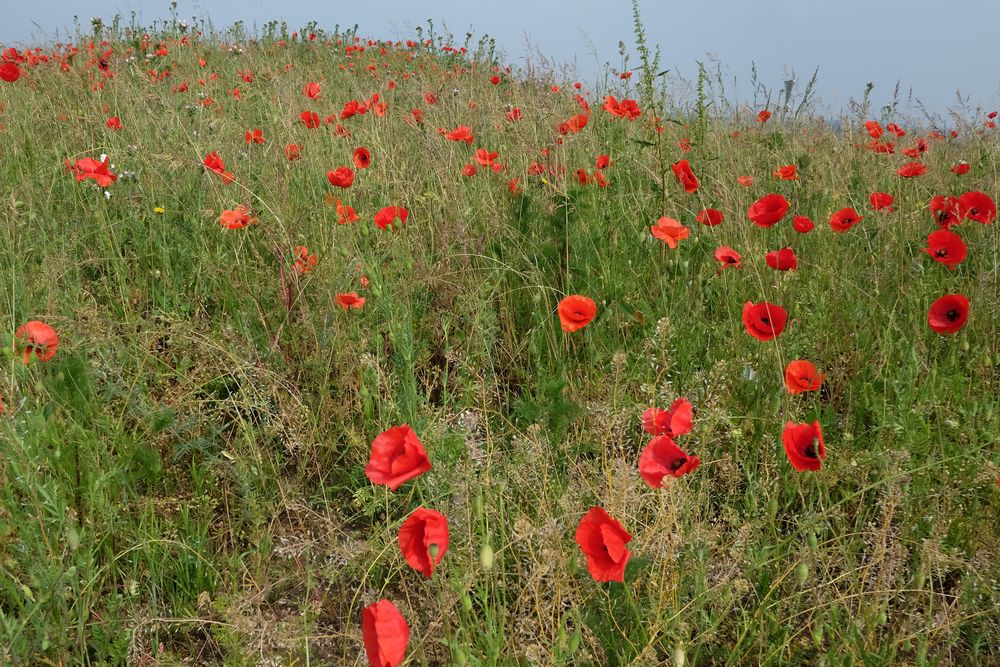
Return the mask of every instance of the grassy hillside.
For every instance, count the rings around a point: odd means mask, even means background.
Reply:
[[[202,34],[175,24],[146,35],[113,25],[69,44],[5,53],[0,84],[0,334],[4,356],[0,383],[0,663],[25,665],[366,664],[361,611],[384,598],[409,624],[406,665],[1000,664],[1000,336],[1000,240],[986,200],[971,194],[931,211],[932,196],[1000,192],[1000,135],[985,114],[941,132],[894,117],[844,118],[844,133],[775,105],[718,118],[708,92],[683,105],[641,44],[631,78],[609,74],[599,86],[512,72],[495,59],[490,41],[462,45],[423,33],[406,42],[369,41],[344,31],[290,35],[272,25],[258,40]],[[694,407],[691,429],[671,424],[671,438],[701,465],[655,489],[640,474],[640,456],[653,436],[643,428],[643,413],[683,398]],[[378,434],[411,425],[432,467],[392,491],[365,473]],[[600,506],[630,535],[628,558],[601,533],[623,581],[597,582],[575,537],[583,516]],[[402,523],[420,506],[447,518],[449,546],[428,548],[434,572],[427,578],[408,564],[397,540]],[[781,305],[788,323],[773,340],[758,340],[743,321],[746,302]],[[946,293],[968,297],[968,321],[951,334],[931,330],[928,310]],[[597,315],[577,331],[565,332],[556,307],[570,294],[593,299]],[[784,372],[792,360],[810,361],[825,377],[814,391],[790,394]],[[785,425],[815,423],[822,430],[823,459],[812,436],[786,456]],[[784,197],[789,209],[770,227],[749,209],[770,193]],[[765,256],[792,247],[797,268],[776,271]],[[739,252],[740,266],[724,266],[715,256],[720,245]],[[963,262],[953,238],[927,236],[946,227],[968,248]],[[717,226],[696,219],[709,207],[724,216]],[[875,192],[892,195],[892,206],[873,211]],[[846,207],[863,219],[838,232]],[[905,178],[898,170],[914,161],[927,173]],[[940,314],[958,324],[961,308],[951,303]],[[687,159],[696,183],[672,168]]]

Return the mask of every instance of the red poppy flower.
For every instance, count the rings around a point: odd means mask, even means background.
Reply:
[[[804,234],[813,230],[815,226],[813,222],[808,217],[802,216],[795,216],[793,219],[792,225],[796,232]]]
[[[768,266],[775,270],[782,271],[793,270],[797,268],[797,258],[792,248],[787,247],[776,251],[771,251],[767,253],[765,258]]]
[[[309,129],[315,129],[320,127],[321,121],[319,115],[315,112],[304,111],[300,113],[300,118],[304,125]]]
[[[328,180],[332,186],[347,189],[353,184],[355,176],[355,172],[347,166],[341,166],[334,170],[328,171],[326,175]]]
[[[933,302],[928,312],[928,324],[934,332],[946,334],[954,334],[964,326],[968,318],[969,304],[968,298],[961,294],[946,294]]]
[[[696,221],[707,226],[715,226],[721,224],[724,218],[723,213],[717,209],[709,208],[700,211],[696,217]]]
[[[383,230],[391,226],[395,228],[395,222],[398,218],[400,226],[405,225],[409,214],[408,209],[398,206],[386,206],[376,213],[374,220],[376,226]]]
[[[863,219],[853,208],[847,207],[836,212],[831,215],[829,223],[834,232],[839,233],[844,233]]]
[[[474,140],[474,137],[470,128],[464,125],[460,125],[453,130],[445,134],[446,139],[453,141],[464,141],[467,145],[471,145]]]
[[[357,169],[365,169],[369,167],[371,163],[371,156],[369,150],[365,147],[362,146],[355,149],[353,156],[354,163]]]
[[[477,173],[476,166],[470,163],[466,163],[463,167],[461,171],[464,176],[469,177],[474,177]]]
[[[586,557],[588,570],[593,579],[600,582],[624,582],[624,570],[632,553],[625,546],[632,538],[619,522],[612,518],[601,507],[592,507],[582,518],[575,533],[575,540]]]
[[[432,92],[424,93],[424,98],[426,103],[432,105],[436,105],[438,101],[437,95]]]
[[[997,211],[995,203],[989,196],[984,193],[975,191],[971,191],[963,194],[958,197],[958,205],[960,216],[964,219],[974,220],[984,224],[990,224],[995,220]]]
[[[373,484],[386,484],[394,492],[405,482],[419,476],[432,468],[431,464],[424,448],[413,429],[406,424],[388,429],[373,439],[370,459],[365,468],[366,475]]]
[[[969,173],[970,169],[970,165],[965,161],[961,161],[954,165],[951,169],[952,172],[957,175],[965,175]]]
[[[336,209],[338,217],[338,224],[349,224],[358,221],[359,217],[353,207],[343,204],[340,200],[336,200]]]
[[[793,360],[786,367],[784,375],[785,386],[790,394],[797,394],[805,392],[818,390],[825,378],[825,374],[819,373],[815,367],[811,362],[803,360]]]
[[[798,180],[797,165],[792,164],[780,167],[772,173],[773,177],[780,180]]]
[[[17,81],[21,74],[21,72],[17,64],[12,62],[4,62],[0,64],[0,80],[10,83]]]
[[[607,95],[602,108],[611,114],[616,117],[625,118],[632,121],[641,116],[641,111],[636,101],[629,99],[624,99],[619,102],[614,96]]]
[[[749,187],[753,186],[754,182],[754,177],[747,175],[742,175],[737,178],[738,184],[744,187]]]
[[[310,82],[305,85],[303,93],[310,99],[314,100],[319,98],[321,94],[321,88],[319,84],[315,82]]]
[[[423,574],[425,578],[431,578],[434,569],[443,558],[448,548],[449,538],[448,522],[444,515],[436,511],[420,507],[413,512],[401,526],[398,533],[398,544],[405,559],[414,569]]]
[[[715,257],[721,264],[720,270],[730,266],[740,269],[741,267],[741,255],[733,249],[727,246],[719,246],[715,252]]]
[[[356,115],[362,115],[368,112],[368,107],[357,100],[350,100],[343,107],[339,115],[339,119],[344,120],[348,119]],[[332,122],[331,119],[328,118],[328,122]]]
[[[865,127],[870,137],[874,139],[880,139],[883,133],[883,129],[880,124],[876,121],[872,120],[865,121]]]
[[[119,131],[123,129],[123,126],[119,117],[115,116],[113,117],[109,117],[106,121],[106,126],[110,129],[114,131]]]
[[[928,245],[924,250],[936,261],[946,265],[950,270],[954,270],[955,266],[963,262],[967,254],[967,246],[959,235],[947,229],[941,229],[928,235],[927,241]]]
[[[114,174],[110,172],[109,165],[110,158],[105,157],[104,161],[100,162],[91,158],[83,158],[78,160],[72,165],[68,160],[64,160],[66,169],[73,172],[77,181],[82,182],[88,179],[94,180],[99,187],[106,188],[116,181],[118,177]]]
[[[754,303],[747,301],[744,305],[742,319],[748,334],[757,339],[763,341],[771,340],[781,334],[787,322],[787,313],[784,308],[767,302]]]
[[[683,138],[678,141],[678,148],[683,152],[688,152],[693,148],[688,138]]]
[[[293,143],[294,144],[287,144],[285,147],[285,154],[288,161],[293,161],[301,159],[301,146]]]
[[[783,218],[789,207],[789,203],[782,194],[768,194],[756,201],[748,210],[747,214],[749,219],[758,226],[767,228],[773,226]]]
[[[667,435],[675,438],[689,433],[692,428],[693,405],[685,398],[681,397],[675,400],[667,410],[654,407],[645,410],[642,416],[642,429],[653,436]]]
[[[409,637],[409,626],[394,604],[388,600],[382,600],[363,609],[363,639],[369,664],[373,667],[398,667],[404,660]]]
[[[14,352],[20,355],[25,364],[30,363],[32,353],[39,362],[49,362],[57,352],[59,342],[58,336],[53,328],[44,322],[32,319],[16,329],[14,336]]]
[[[865,143],[865,147],[874,153],[879,154],[895,154],[895,147],[893,143],[889,142],[883,142],[875,140]]]
[[[932,197],[929,203],[929,207],[938,225],[943,228],[947,228],[954,224],[958,224],[961,220],[959,199],[951,196],[936,195]]]
[[[487,167],[491,167],[499,156],[499,152],[495,151],[491,152],[484,148],[479,148],[473,156],[475,161],[482,166]]]
[[[505,118],[510,122],[514,122],[522,118],[522,110],[518,107],[513,107],[505,114]]]
[[[599,170],[603,170],[607,168],[611,165],[611,158],[607,155],[599,155],[596,159],[596,168]]]
[[[771,112],[765,109],[760,111],[757,115],[757,121],[763,124],[767,122],[772,116]]]
[[[215,152],[211,152],[206,155],[203,161],[203,165],[206,169],[219,175],[224,184],[231,184],[234,180],[234,175],[230,172],[225,172],[225,164],[221,157]]]
[[[677,162],[672,165],[672,169],[676,179],[684,187],[686,192],[690,194],[696,192],[699,187],[699,182],[692,170],[689,161],[685,159]]]
[[[680,240],[688,238],[690,231],[678,221],[665,216],[659,219],[656,224],[650,227],[653,236],[665,242],[672,249],[677,248]]]
[[[869,200],[871,208],[876,211],[885,210],[892,212],[896,210],[893,207],[894,199],[892,195],[884,192],[875,192],[870,194]]]
[[[919,157],[928,150],[929,146],[926,140],[922,138],[918,138],[915,143],[915,145],[902,151],[904,155],[915,159]]]
[[[589,114],[582,113],[574,116],[558,125],[557,129],[560,135],[565,135],[578,133],[580,131],[586,126],[589,120]],[[561,143],[561,139],[556,142]]]
[[[904,178],[909,178],[918,177],[927,173],[927,166],[920,162],[910,162],[901,166],[897,171],[898,175]]]
[[[317,264],[317,258],[316,254],[309,254],[308,248],[304,246],[296,246],[295,253],[296,258],[293,265],[294,270],[301,274],[310,273]]]
[[[557,308],[557,312],[562,330],[568,334],[577,331],[588,325],[596,315],[597,310],[596,303],[590,298],[580,295],[569,295],[560,301]]]
[[[219,223],[223,228],[232,230],[245,228],[251,224],[255,224],[259,221],[250,215],[250,211],[246,206],[238,205],[235,209],[229,210],[223,210],[220,216]]]
[[[367,300],[363,297],[359,297],[355,291],[351,293],[338,293],[336,296],[336,302],[343,310],[347,310],[351,308],[357,309],[361,309]]]
[[[264,144],[264,139],[262,130],[260,128],[256,128],[252,130],[245,133],[245,141],[247,145],[255,143],[259,145]]]
[[[822,432],[817,420],[810,424],[787,422],[783,430],[782,441],[787,458],[793,467],[798,471],[816,471],[821,468],[825,453]]]
[[[665,477],[679,478],[685,474],[693,471],[699,467],[701,463],[699,457],[687,455],[669,436],[663,435],[654,438],[648,443],[641,453],[639,461],[639,470],[642,478],[651,488],[661,488]]]
[[[906,131],[899,126],[895,123],[890,123],[886,126],[886,130],[893,134],[898,138],[906,135]]]

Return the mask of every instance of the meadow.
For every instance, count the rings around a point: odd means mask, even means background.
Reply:
[[[732,103],[707,71],[683,87],[648,46],[636,11],[636,43],[597,81],[576,81],[544,68],[510,69],[490,39],[455,38],[426,26],[404,41],[369,38],[352,29],[269,25],[257,35],[168,21],[151,28],[96,22],[73,42],[2,51],[0,70],[0,401],[0,664],[24,665],[1000,665],[1000,241],[994,202],[1000,189],[1000,136],[989,108],[936,125],[863,103],[834,130],[823,116],[775,94],[755,105]]]

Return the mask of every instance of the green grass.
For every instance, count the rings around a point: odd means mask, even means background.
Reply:
[[[902,180],[894,170],[907,159],[858,149],[868,138],[856,118],[837,136],[818,118],[711,117],[711,104],[673,99],[668,76],[650,79],[653,98],[626,81],[592,92],[589,125],[556,145],[556,125],[580,111],[571,82],[506,75],[497,86],[488,41],[463,56],[404,46],[345,55],[352,32],[278,45],[272,33],[232,55],[219,36],[182,44],[170,27],[152,40],[171,52],[147,64],[138,40],[107,29],[113,78],[102,81],[83,36],[66,72],[53,62],[29,67],[15,84],[1,83],[0,318],[9,352],[15,329],[33,318],[50,323],[61,337],[58,355],[45,365],[5,355],[0,392],[0,662],[7,664],[364,664],[360,610],[382,598],[392,599],[411,625],[408,665],[1000,664],[1000,458],[998,225],[961,224],[969,258],[952,273],[920,251],[935,224],[926,204],[932,195],[999,191],[998,135],[976,119],[956,139],[930,140],[927,176]],[[678,441],[704,465],[663,489],[649,489],[638,476],[642,410],[682,396],[695,404],[694,431]],[[605,507],[634,537],[624,584],[594,582],[572,537],[580,517],[594,504]],[[414,426],[434,468],[395,493],[369,483],[363,471],[375,435],[401,422]],[[398,526],[420,504],[442,511],[450,522],[450,549],[430,581],[409,568],[395,543]],[[781,449],[783,424],[821,422],[828,452],[821,472],[795,473]],[[740,315],[745,300],[781,303],[791,317],[785,333],[768,344],[747,336]],[[972,301],[969,323],[954,337],[934,334],[925,321],[931,300],[956,291]],[[388,110],[341,121],[352,136],[302,126],[300,111],[329,115],[378,91]],[[63,161],[105,153],[123,177],[104,193],[65,172]],[[554,308],[565,294],[595,298],[599,314],[582,332],[563,334]],[[828,376],[820,392],[790,397],[781,382],[786,363],[809,358]],[[787,218],[769,230],[749,223],[745,209],[770,191],[793,202]],[[349,190],[333,190],[324,177],[363,144],[374,157]],[[692,230],[675,251],[650,236],[649,228],[662,214],[677,218]],[[631,124],[600,110],[605,92],[639,99],[644,115]],[[507,173],[460,174],[478,146],[499,151]],[[220,228],[218,214],[241,203],[253,207],[261,222],[240,231]],[[577,184],[573,173],[610,154],[607,188]],[[787,245],[794,247],[800,268],[783,274],[766,267],[764,253]],[[387,204],[411,210],[405,227],[381,232],[371,218]],[[843,206],[854,206],[865,219],[845,234],[833,234],[825,221]],[[689,158],[702,188],[688,196],[668,167]],[[724,243],[740,251],[745,266],[718,272],[713,250]],[[229,186],[199,165],[217,150],[237,179]],[[866,201],[873,190],[893,193],[898,211],[873,213]],[[320,258],[312,274],[291,270],[298,244]],[[357,208],[361,221],[341,226],[328,194]],[[448,142],[435,128],[473,127],[474,144]],[[334,296],[356,290],[368,299],[363,309],[342,311]],[[694,215],[710,205],[727,216],[717,228],[698,225]],[[811,216],[818,227],[804,236],[790,229],[792,214]],[[795,163],[801,180],[776,181],[771,171]],[[930,129],[887,117],[909,129],[899,148]],[[246,147],[243,132],[261,127],[267,143]],[[302,144],[302,160],[286,161],[284,145]],[[319,101],[302,95],[309,80],[323,85]],[[948,171],[961,158],[973,167],[966,177]],[[543,176],[527,174],[535,160],[554,168]],[[510,105],[523,109],[522,121],[503,120]],[[426,114],[422,125],[405,121],[415,106]],[[123,119],[120,133],[104,126],[114,114]],[[172,73],[151,82],[148,69]]]

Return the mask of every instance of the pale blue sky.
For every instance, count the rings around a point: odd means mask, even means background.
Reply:
[[[684,0],[640,0],[649,41],[662,47],[665,67],[692,78],[696,61],[717,57],[748,94],[751,61],[756,61],[760,80],[777,90],[792,67],[802,83],[820,66],[819,93],[828,111],[836,114],[852,96],[859,99],[867,81],[874,81],[873,110],[889,101],[897,79],[930,109],[940,112],[955,103],[955,89],[991,109],[1000,102],[1000,65],[994,44],[1000,23],[1000,0]],[[282,17],[294,28],[314,19],[324,26],[359,24],[362,35],[384,38],[410,37],[413,26],[432,18],[462,38],[467,30],[493,35],[515,65],[523,62],[525,34],[547,55],[560,62],[576,62],[582,77],[593,76],[601,62],[618,63],[618,40],[634,45],[629,0],[467,0],[463,2],[382,0],[264,2],[260,0],[178,0],[180,18],[207,14],[218,27],[242,18],[248,25]],[[56,29],[72,28],[74,13],[85,23],[96,14],[108,21],[117,11],[126,16],[135,9],[146,22],[168,16],[169,0],[109,0],[97,3],[74,0],[45,0],[38,2],[10,2],[0,26],[0,42],[10,44],[54,36]]]

